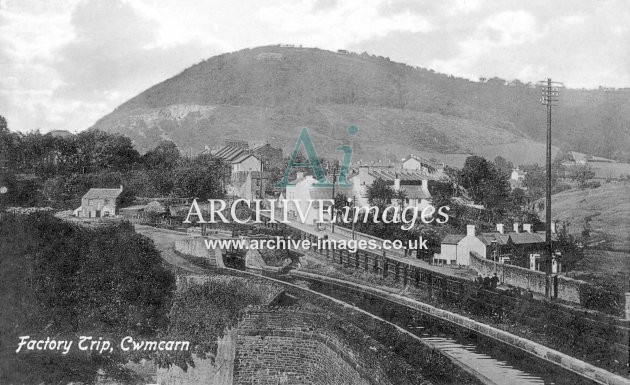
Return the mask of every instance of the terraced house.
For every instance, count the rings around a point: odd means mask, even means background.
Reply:
[[[546,250],[546,234],[542,231],[534,231],[531,224],[524,224],[514,223],[512,232],[506,232],[503,224],[497,224],[495,232],[477,232],[475,225],[468,225],[466,235],[453,234],[448,235],[442,240],[440,253],[434,255],[433,261],[437,264],[442,264],[468,266],[470,262],[470,253],[474,252],[484,258],[493,260],[497,262],[514,264],[534,270],[541,270],[540,261]],[[552,222],[552,240],[557,240],[556,225]],[[554,261],[554,272],[559,272],[561,268],[558,261]]]

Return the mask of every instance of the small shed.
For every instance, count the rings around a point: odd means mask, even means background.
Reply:
[[[134,206],[125,207],[120,209],[119,211],[121,215],[127,219],[139,219],[144,217],[145,213],[146,205],[132,205]]]

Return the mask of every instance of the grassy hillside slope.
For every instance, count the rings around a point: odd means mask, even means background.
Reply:
[[[586,218],[590,218],[591,235],[592,241],[606,240],[604,245],[611,246],[615,249],[630,252],[630,185],[626,183],[607,183],[598,188],[590,189],[578,189],[568,190],[552,196],[552,217],[561,221],[570,223],[569,231],[578,234],[582,231]]]
[[[322,153],[330,156],[341,142],[349,141],[344,129],[350,124],[358,124],[362,130],[354,140],[361,149],[355,149],[355,158],[373,159],[388,157],[399,158],[410,153],[427,155],[451,154],[440,158],[456,165],[468,154],[473,153],[491,158],[501,154],[516,163],[543,163],[544,149],[532,141],[544,140],[545,114],[539,103],[539,90],[517,82],[506,85],[497,78],[482,84],[409,66],[366,54],[345,54],[309,48],[268,46],[216,56],[190,67],[178,75],[154,86],[123,104],[95,124],[94,128],[129,135],[142,151],[151,148],[161,139],[171,138],[185,151],[198,152],[205,145],[218,145],[225,138],[277,141],[286,150],[291,149],[300,128],[306,126],[314,132]],[[629,149],[619,143],[629,142],[630,92],[566,90],[555,118],[554,143],[568,142],[577,150],[607,156],[625,157]]]

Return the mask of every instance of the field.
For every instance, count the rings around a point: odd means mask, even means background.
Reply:
[[[584,259],[576,263],[575,269],[568,274],[570,277],[594,283],[598,283],[607,282],[624,289],[627,293],[629,289],[630,265],[630,253],[618,252],[602,250],[588,250]]]
[[[591,242],[601,242],[597,247],[630,252],[630,184],[617,182],[612,183],[605,183],[600,187],[592,189],[571,189],[552,196],[552,214],[553,218],[569,224],[569,232],[578,235],[582,232],[586,220],[590,218]]]
[[[630,163],[613,163],[595,162],[591,162],[587,164],[589,164],[595,173],[595,177],[601,179],[618,179],[622,176],[630,175]]]

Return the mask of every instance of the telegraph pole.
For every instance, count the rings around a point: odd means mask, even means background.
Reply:
[[[538,82],[541,88],[541,103],[547,107],[547,131],[546,154],[546,199],[545,203],[546,217],[546,244],[545,263],[544,265],[546,277],[546,284],[545,289],[547,298],[553,296],[550,279],[552,263],[552,254],[553,252],[551,234],[551,201],[552,179],[551,173],[552,171],[551,131],[552,123],[552,106],[557,105],[559,95],[558,86],[563,86],[563,84],[558,82],[554,82],[549,78],[545,81]]]
[[[334,220],[331,220],[331,232],[334,233],[335,226],[335,219],[336,221],[335,214],[335,185],[337,176],[338,166],[338,165],[335,161],[335,165],[333,169],[332,192],[332,196],[333,204],[332,211]]]

